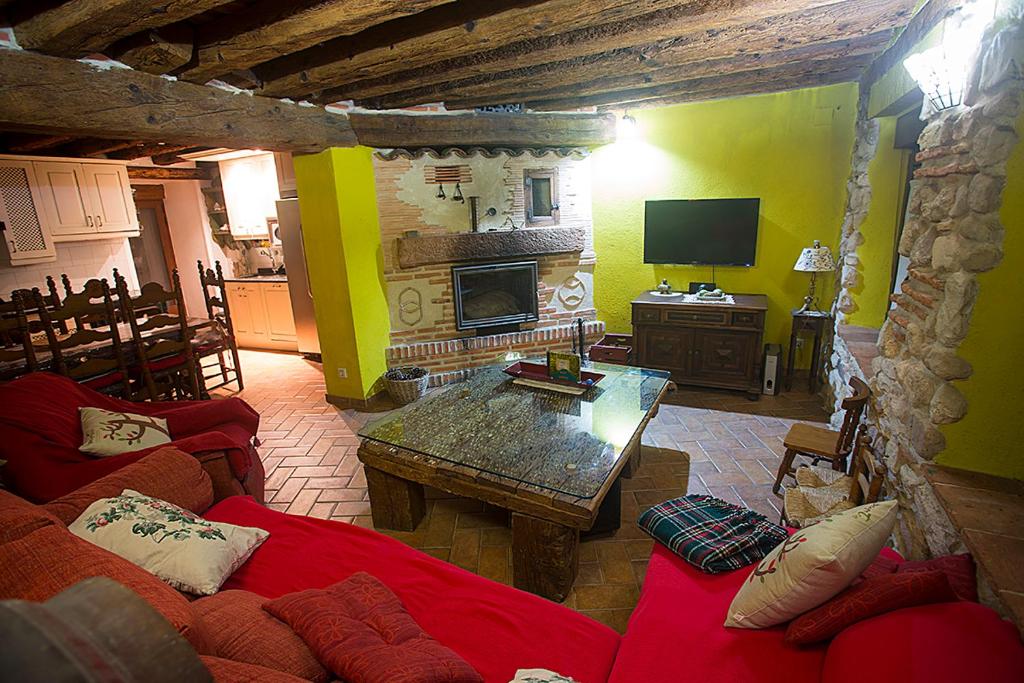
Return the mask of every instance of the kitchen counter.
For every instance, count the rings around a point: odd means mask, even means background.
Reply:
[[[253,275],[249,276],[229,277],[225,277],[225,282],[272,282],[287,283],[288,280],[286,275]]]

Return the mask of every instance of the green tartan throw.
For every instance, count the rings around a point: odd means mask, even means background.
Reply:
[[[705,572],[714,574],[742,568],[758,561],[789,536],[784,528],[768,521],[766,517],[746,508],[739,507],[714,497],[694,494],[673,499],[654,506],[643,513],[638,521],[640,528],[685,560]]]

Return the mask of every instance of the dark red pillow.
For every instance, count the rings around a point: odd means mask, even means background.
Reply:
[[[963,554],[945,556],[923,561],[909,561],[898,564],[897,573],[906,573],[938,571],[946,575],[951,587],[959,599],[974,602],[978,602],[976,570],[972,555],[965,553]]]
[[[798,617],[789,624],[784,639],[789,645],[806,645],[830,639],[849,626],[863,620],[898,609],[940,602],[956,601],[956,597],[944,573],[937,571],[900,574],[896,573],[872,577],[852,586],[821,606]]]
[[[896,573],[902,561],[887,556],[884,554],[879,554],[871,564],[853,581],[851,585],[855,585],[861,581],[878,576],[882,576]]]
[[[312,589],[286,595],[263,605],[263,609],[286,623],[301,637],[324,666],[349,683],[483,683],[483,679],[465,660],[424,632],[408,613],[394,593],[376,578],[364,572],[360,572],[326,589]]]

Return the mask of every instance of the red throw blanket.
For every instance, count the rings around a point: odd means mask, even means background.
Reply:
[[[231,398],[223,400],[135,403],[101,394],[59,375],[43,372],[26,375],[0,387],[0,459],[8,461],[1,470],[5,484],[15,492],[35,502],[48,502],[141,458],[155,447],[101,459],[78,451],[83,441],[79,408],[87,407],[159,417],[167,420],[173,446],[194,455],[226,450],[234,474],[241,479],[249,471],[254,455],[252,441],[258,431],[259,415],[241,399]]]

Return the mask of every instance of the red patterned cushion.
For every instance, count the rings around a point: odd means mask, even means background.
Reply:
[[[945,574],[951,587],[959,599],[978,603],[977,585],[975,564],[971,555],[966,553],[919,561],[910,561],[899,564],[897,571],[898,573],[938,571]]]
[[[200,659],[210,673],[214,683],[304,683],[306,680],[287,673],[261,666],[212,656],[201,655]]]
[[[265,604],[263,608],[289,625],[307,644],[321,662],[335,674],[349,683],[483,683],[483,679],[467,662],[424,632],[408,613],[393,592],[377,579],[363,571],[325,589],[313,589],[289,594]]]
[[[882,576],[896,573],[901,561],[881,553],[861,574],[858,578],[853,581],[851,585],[855,585],[864,580],[878,576]]]
[[[937,571],[900,574],[896,573],[869,578],[847,589],[831,600],[793,620],[786,631],[785,642],[791,645],[805,645],[830,639],[849,626],[863,620],[898,609],[933,603],[955,601],[956,597],[945,575]]]

